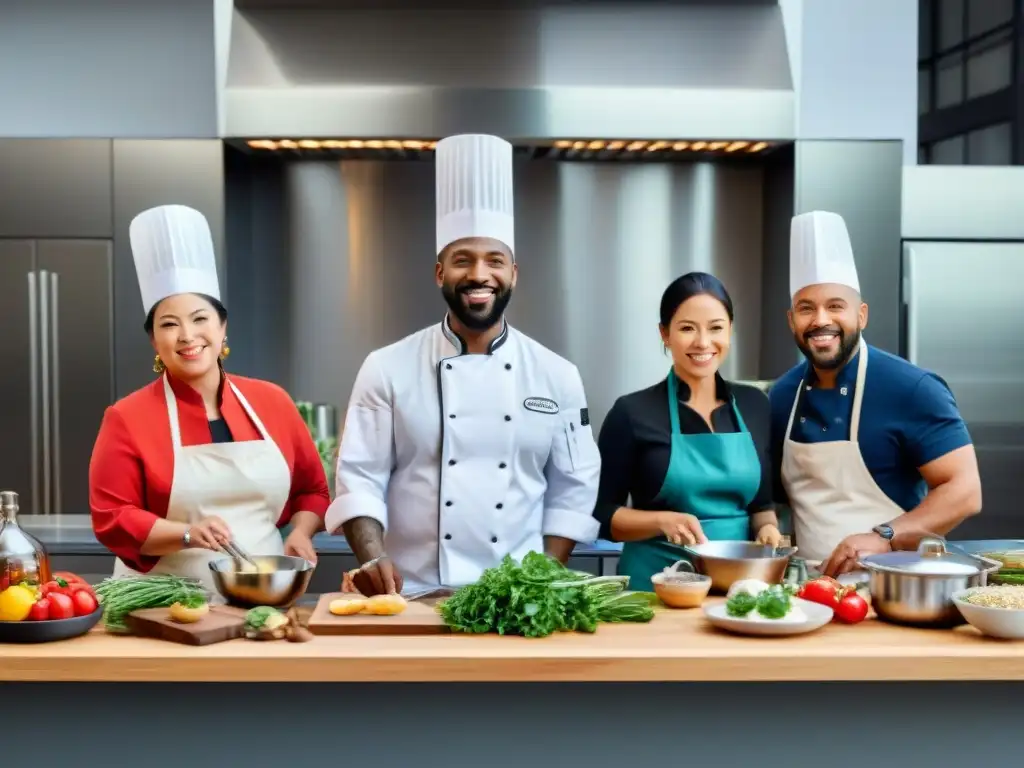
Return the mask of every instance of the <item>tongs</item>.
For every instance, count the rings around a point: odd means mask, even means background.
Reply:
[[[258,567],[256,561],[242,548],[233,540],[231,540],[223,545],[224,550],[233,557],[246,561],[255,567]]]

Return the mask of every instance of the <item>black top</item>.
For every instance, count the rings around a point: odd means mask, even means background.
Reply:
[[[233,442],[233,437],[225,420],[222,418],[208,421],[213,443],[228,443]]]
[[[654,500],[661,488],[668,469],[671,452],[671,424],[668,406],[668,381],[663,379],[653,386],[618,398],[603,422],[598,441],[602,462],[598,498],[594,514],[601,524],[600,538],[612,541],[611,518],[617,508],[624,506],[647,510],[661,510]],[[769,455],[770,425],[770,408],[768,396],[756,387],[727,382],[716,373],[717,398],[726,402],[712,412],[712,421],[715,433],[733,433],[741,431],[730,403],[732,397],[752,437],[761,460],[761,485],[747,509],[751,513],[772,509],[771,461]],[[677,378],[680,427],[683,434],[711,433],[703,417],[686,405],[690,392],[688,385]]]

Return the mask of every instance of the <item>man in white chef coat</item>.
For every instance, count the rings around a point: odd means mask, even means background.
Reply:
[[[364,361],[353,388],[340,443],[335,498],[325,517],[328,532],[343,532],[361,566],[354,576],[355,585],[363,594],[459,587],[476,581],[485,569],[498,565],[507,553],[518,560],[531,551],[545,552],[565,562],[576,543],[596,540],[599,523],[592,515],[599,481],[600,458],[591,429],[582,378],[574,365],[508,325],[503,315],[517,281],[514,229],[512,146],[500,138],[484,135],[460,135],[444,139],[436,146],[436,282],[449,308],[440,322],[373,352]]]
[[[981,486],[974,447],[951,391],[941,377],[866,343],[861,335],[868,321],[868,306],[862,299],[851,242],[844,220],[836,213],[816,211],[795,216],[791,228],[790,283],[792,302],[788,315],[795,342],[807,359],[782,376],[771,388],[773,458],[776,464],[777,501],[791,506],[795,541],[800,555],[829,576],[855,570],[859,556],[916,547],[924,534],[945,535],[981,508]]]

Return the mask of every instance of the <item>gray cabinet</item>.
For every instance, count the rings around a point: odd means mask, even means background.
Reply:
[[[112,142],[108,139],[3,139],[0,145],[0,238],[111,238],[113,234],[113,205]]]
[[[24,512],[36,514],[82,513],[88,510],[88,471],[91,451],[105,408],[114,400],[112,303],[113,249],[110,240],[0,240],[0,280],[7,289],[0,305],[0,322],[5,331],[0,338],[0,410],[4,427],[0,450],[0,486],[20,492]]]

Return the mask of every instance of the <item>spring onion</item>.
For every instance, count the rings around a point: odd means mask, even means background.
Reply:
[[[199,582],[168,574],[154,574],[145,576],[112,577],[105,579],[96,586],[95,591],[104,613],[104,626],[112,632],[127,632],[125,617],[131,612],[147,608],[168,607],[177,602],[192,608],[207,600],[207,594]]]

